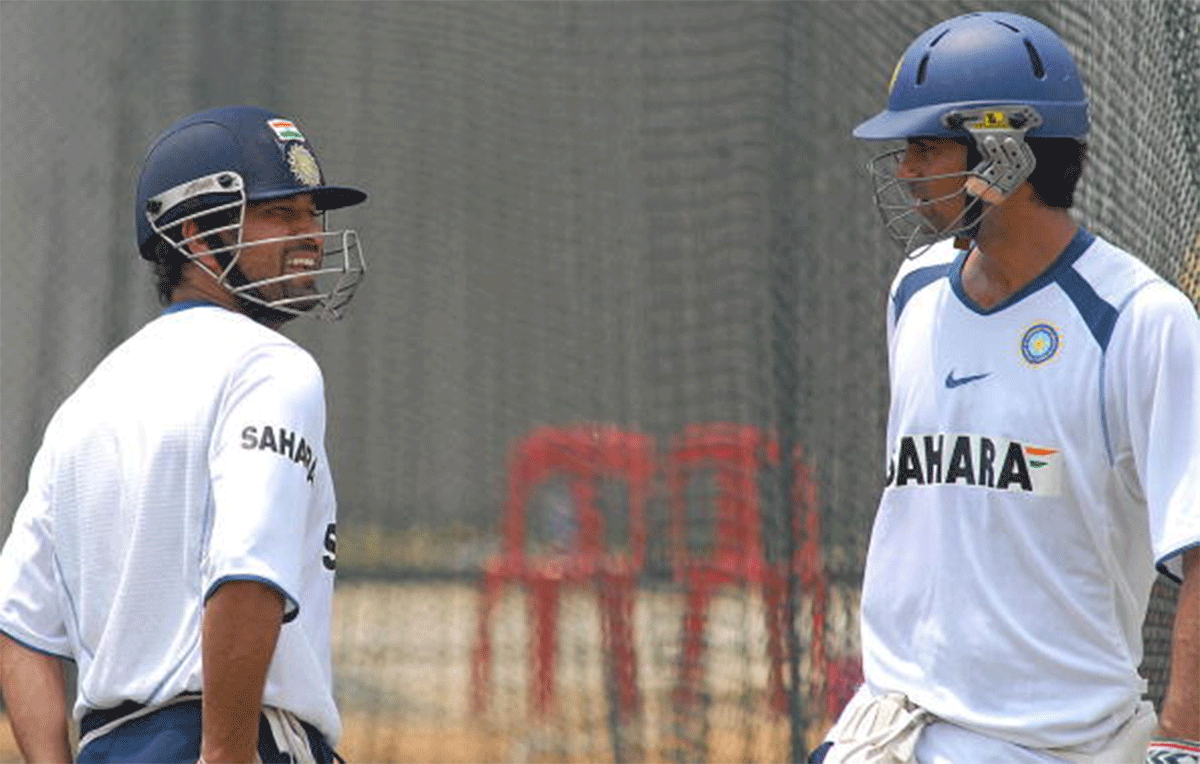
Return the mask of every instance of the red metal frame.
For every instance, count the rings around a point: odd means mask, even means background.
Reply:
[[[646,509],[655,473],[655,444],[651,436],[601,423],[561,427],[539,427],[514,444],[509,457],[508,488],[502,524],[502,553],[485,565],[476,644],[472,664],[472,707],[476,713],[485,712],[490,691],[491,659],[490,618],[507,584],[522,584],[529,595],[531,685],[529,702],[536,716],[544,717],[554,705],[559,591],[564,584],[593,584],[596,588],[601,616],[604,643],[612,663],[621,714],[633,714],[639,706],[632,622],[634,586],[644,563],[646,544]],[[571,543],[562,553],[530,555],[527,551],[526,514],[529,501],[537,487],[554,477],[568,478],[577,530]],[[606,478],[623,478],[628,492],[629,520],[629,549],[621,551],[607,549],[605,521],[597,506],[598,480]]]
[[[768,639],[768,692],[772,709],[787,714],[788,704],[783,675],[787,655],[786,630],[787,568],[782,564],[771,564],[766,558],[762,543],[759,479],[764,468],[779,465],[779,445],[767,434],[753,426],[717,422],[690,426],[673,439],[664,459],[670,512],[672,563],[676,579],[684,586],[683,646],[675,700],[682,705],[695,702],[699,691],[708,605],[719,586],[730,584],[758,585],[762,590]],[[792,499],[796,507],[794,571],[812,608],[811,661],[814,673],[812,699],[822,696],[829,666],[825,655],[825,616],[828,587],[820,552],[820,518],[816,484],[799,446],[795,451]],[[700,471],[713,473],[717,483],[715,544],[711,552],[700,556],[687,547],[687,484]]]

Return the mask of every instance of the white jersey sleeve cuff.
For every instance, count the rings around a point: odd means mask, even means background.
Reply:
[[[1180,547],[1174,551],[1165,555],[1156,561],[1156,568],[1162,575],[1166,576],[1176,583],[1181,583],[1183,579],[1183,554],[1192,549],[1200,548],[1200,540]]]
[[[283,599],[284,605],[283,623],[288,623],[294,620],[299,614],[299,605],[298,600],[277,583],[266,577],[250,574],[233,574],[224,576],[213,582],[206,591],[203,600],[206,603],[222,585],[234,581],[252,581],[260,583],[279,593]]]
[[[52,657],[74,662],[74,658],[64,652],[59,648],[42,644],[41,640],[19,633],[8,625],[0,625],[0,633],[29,650]]]

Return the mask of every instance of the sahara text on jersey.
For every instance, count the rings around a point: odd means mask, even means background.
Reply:
[[[897,448],[889,455],[886,485],[892,487],[959,484],[999,490],[1020,491],[1042,496],[1057,496],[1061,489],[1061,454],[1058,449],[1027,444],[1005,438],[965,434],[938,433],[929,435],[905,435],[900,438]]]
[[[258,427],[251,425],[244,428],[242,432],[242,448],[250,450],[270,450],[299,464],[303,464],[307,469],[307,482],[313,482],[318,460],[304,438],[282,427],[276,428],[269,425],[262,426],[260,434]]]

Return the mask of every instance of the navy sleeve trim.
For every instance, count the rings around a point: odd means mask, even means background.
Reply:
[[[298,616],[299,610],[298,601],[276,583],[264,577],[252,575],[231,575],[220,578],[210,586],[203,599],[205,605],[222,585],[234,581],[253,581],[263,584],[279,593],[284,601],[284,613],[282,622],[286,624],[291,622]]]
[[[907,303],[917,292],[942,278],[947,277],[953,263],[944,263],[938,265],[926,266],[915,270],[903,277],[897,287],[893,296],[894,320],[898,321],[901,313]]]
[[[0,632],[19,645],[33,652],[50,657],[68,661],[75,663],[74,659],[70,656],[57,653],[40,648],[17,636],[8,630],[0,629]]]
[[[1165,555],[1157,561],[1155,566],[1158,572],[1179,585],[1183,579],[1175,575],[1168,569],[1167,562],[1173,558],[1178,557],[1191,550],[1200,548],[1200,542],[1186,545]]]

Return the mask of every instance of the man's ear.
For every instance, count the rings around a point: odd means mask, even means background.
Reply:
[[[180,246],[187,251],[191,260],[201,262],[211,273],[220,273],[221,268],[215,256],[209,253],[210,249],[207,239],[201,232],[194,219],[187,219],[181,225],[182,242],[187,242]]]

